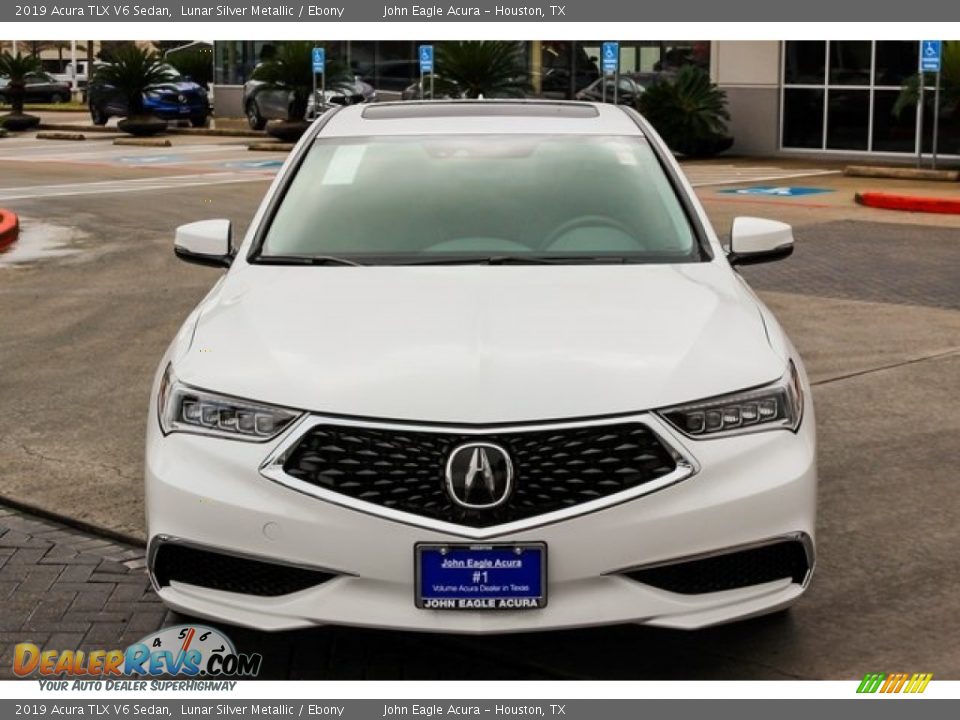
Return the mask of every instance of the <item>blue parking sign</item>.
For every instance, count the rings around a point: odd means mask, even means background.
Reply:
[[[619,42],[603,42],[601,56],[602,64],[602,69],[605,74],[613,74],[617,72],[619,64]]]
[[[314,47],[312,51],[312,66],[314,74],[325,74],[325,48],[321,47]]]
[[[941,72],[942,44],[940,40],[922,40],[920,46],[920,69],[924,72]]]
[[[419,48],[420,73],[424,74],[434,73],[434,49],[432,45],[421,45]]]

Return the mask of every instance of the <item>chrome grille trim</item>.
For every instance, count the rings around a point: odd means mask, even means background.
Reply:
[[[450,535],[472,539],[485,539],[520,532],[599,511],[658,491],[687,479],[698,473],[701,467],[665,422],[651,412],[631,415],[582,420],[523,423],[477,427],[448,424],[437,424],[349,419],[319,415],[305,416],[285,433],[277,446],[261,464],[260,472],[263,477],[300,493],[343,507],[381,518]],[[454,433],[482,438],[495,434],[546,431],[621,424],[630,422],[642,424],[674,455],[676,469],[661,477],[630,489],[578,505],[512,522],[481,528],[471,527],[429,518],[352,498],[295,478],[284,471],[284,465],[290,453],[310,430],[319,425],[426,433]]]

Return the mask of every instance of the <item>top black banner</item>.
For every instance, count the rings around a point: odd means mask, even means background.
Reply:
[[[352,0],[302,2],[230,0],[188,0],[184,2],[165,0],[137,3],[91,3],[87,0],[39,0],[31,3],[3,3],[0,7],[0,22],[234,22],[571,22],[791,22],[818,21],[841,22],[952,22],[960,20],[960,3],[955,0],[875,0],[867,4],[859,0],[806,0],[794,4],[769,0],[687,0],[677,3],[641,2],[634,0],[557,0],[543,4],[505,0],[498,2],[463,0],[415,3],[406,1]]]

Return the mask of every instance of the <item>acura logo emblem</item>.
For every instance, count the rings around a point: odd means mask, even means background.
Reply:
[[[509,456],[505,449],[495,444],[479,442],[474,442],[458,446],[450,453],[446,468],[446,480],[448,493],[454,502],[463,507],[473,509],[483,509],[496,507],[508,499],[513,486],[513,467]]]

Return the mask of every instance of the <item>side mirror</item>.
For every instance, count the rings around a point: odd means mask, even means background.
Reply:
[[[177,257],[187,262],[214,267],[230,267],[234,256],[231,241],[231,222],[226,219],[215,219],[191,223],[177,228],[175,234],[174,249]]]
[[[733,222],[730,249],[727,258],[731,265],[746,265],[770,262],[784,259],[792,254],[794,247],[792,227],[782,222],[752,217],[736,217]]]

